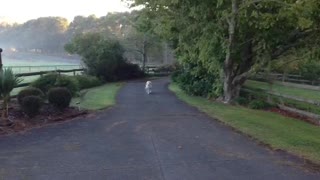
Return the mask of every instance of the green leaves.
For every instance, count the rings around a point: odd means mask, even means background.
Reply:
[[[6,68],[8,69],[0,70],[0,93],[2,97],[3,103],[3,110],[2,117],[4,118],[8,117],[8,104],[10,100],[10,93],[13,89],[13,88],[19,84],[22,80],[16,77],[13,72],[10,68]]]
[[[73,39],[72,42],[65,46],[67,50],[72,53],[75,53],[82,56],[82,60],[88,69],[89,74],[96,76],[103,79],[107,81],[111,81],[122,80],[128,78],[137,78],[133,76],[139,76],[143,74],[139,71],[139,67],[127,63],[126,59],[124,57],[124,49],[122,45],[116,39],[112,39],[105,37],[99,33],[87,33],[78,36]]]
[[[10,68],[6,68],[8,69],[5,69],[1,72],[0,70],[0,92],[3,98],[4,97],[10,95],[10,93],[16,85],[17,86],[21,81],[22,83],[22,80],[16,77],[13,72]]]
[[[187,67],[194,67],[195,69],[217,73],[223,68],[225,77],[231,77],[228,81],[232,89],[244,83],[250,72],[259,70],[267,61],[274,60],[285,54],[311,45],[319,47],[320,27],[319,21],[320,7],[320,0],[285,0],[281,1],[249,0],[142,0],[135,0],[137,5],[147,4],[142,12],[149,18],[150,24],[154,26],[155,32],[171,41],[175,42],[176,53],[180,62]],[[228,63],[228,67],[224,66]],[[196,76],[197,73],[191,75]]]
[[[299,17],[298,20],[298,24],[300,28],[304,30],[305,29],[309,29],[311,26],[312,28],[312,26],[314,22],[311,20],[304,17]]]

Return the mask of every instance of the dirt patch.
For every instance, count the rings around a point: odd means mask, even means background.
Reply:
[[[296,113],[289,111],[278,108],[272,108],[267,110],[265,111],[267,111],[275,113],[277,113],[286,117],[292,118],[304,121],[305,122],[310,123],[314,125],[318,125],[316,126],[320,125],[314,122],[317,122],[317,119],[314,119],[310,117],[304,116],[298,113]]]
[[[33,118],[30,118],[25,115],[20,108],[16,100],[13,100],[10,104],[9,111],[9,115],[8,119],[12,122],[12,124],[7,126],[0,126],[0,136],[3,135],[7,135],[26,131],[27,130],[44,126],[50,124],[67,121],[72,119],[76,117],[83,116],[87,115],[89,112],[85,110],[79,110],[78,108],[72,107],[66,108],[65,110],[61,111],[57,109],[51,105],[47,103],[44,103],[40,111],[39,115]]]

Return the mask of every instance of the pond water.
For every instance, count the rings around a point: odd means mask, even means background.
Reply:
[[[36,54],[20,53],[16,53],[14,54],[10,54],[10,56],[6,56],[4,53],[2,57],[3,65],[6,66],[41,66],[60,65],[80,65],[80,59],[71,58],[55,56],[51,56]]]
[[[23,53],[14,53],[16,54],[11,54],[7,57],[4,53],[2,57],[2,62],[4,67],[10,67],[16,73],[36,72],[43,71],[50,71],[60,69],[64,70],[71,69],[76,69],[81,68],[81,62],[80,60],[76,58],[72,58],[55,56],[50,56],[37,54]]]

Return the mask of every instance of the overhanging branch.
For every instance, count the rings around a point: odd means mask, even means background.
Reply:
[[[271,59],[273,60],[277,58],[285,53],[289,50],[293,48],[297,47],[305,43],[306,42],[301,39],[308,37],[313,33],[319,30],[320,29],[307,29],[309,30],[301,31],[294,31],[290,36],[286,44],[279,48],[275,49],[271,55]]]

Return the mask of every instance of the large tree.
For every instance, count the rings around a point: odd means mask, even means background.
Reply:
[[[160,63],[159,59],[163,60],[161,59],[165,56],[160,52],[162,52],[163,42],[160,38],[153,34],[149,32],[145,32],[141,31],[134,26],[131,26],[130,31],[129,31],[123,36],[122,40],[122,44],[124,45],[126,51],[126,55],[130,60],[133,56],[136,61],[138,61],[142,63],[142,70],[145,71],[146,64],[150,62],[151,59],[155,60],[159,63]]]
[[[204,64],[208,71],[215,71],[218,73],[221,68],[223,72],[222,75],[224,91],[223,98],[226,103],[230,103],[238,96],[241,87],[251,73],[258,70],[269,61],[275,60],[281,56],[297,48],[317,45],[317,40],[319,36],[319,27],[320,1],[316,0],[204,0],[135,0],[135,6],[141,5],[144,7],[142,11],[147,15],[155,31],[168,39],[173,41],[176,46],[178,54],[183,63]]]

